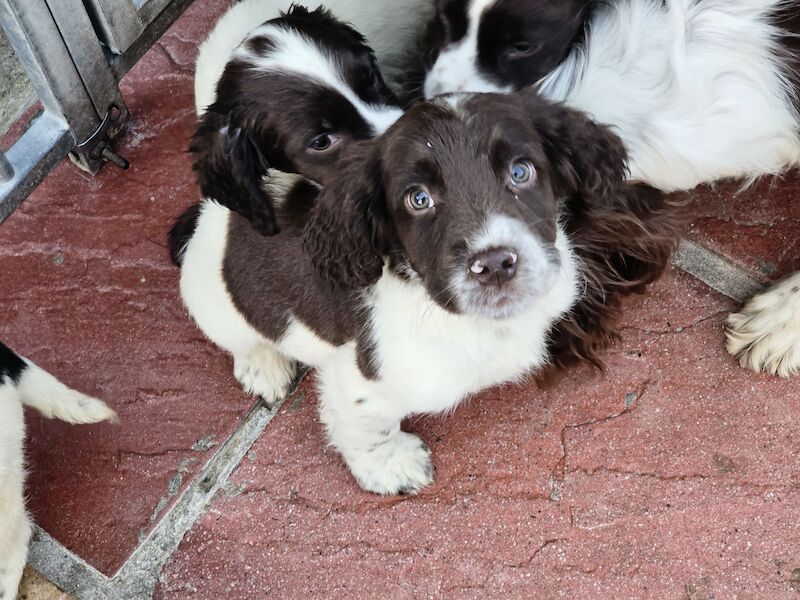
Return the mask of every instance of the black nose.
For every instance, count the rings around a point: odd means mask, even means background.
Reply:
[[[481,284],[500,287],[513,278],[516,272],[518,257],[516,251],[508,248],[493,248],[472,256],[470,264],[470,275]]]

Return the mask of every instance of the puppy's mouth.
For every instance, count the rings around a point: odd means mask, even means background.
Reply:
[[[560,251],[552,244],[544,243],[519,221],[505,217],[497,217],[490,220],[483,232],[467,245],[472,249],[456,261],[456,269],[453,274],[451,288],[460,312],[491,319],[504,319],[513,317],[531,308],[549,294],[559,280],[562,264]]]
[[[496,283],[485,284],[468,277],[460,277],[460,282],[455,286],[457,303],[462,313],[498,320],[511,318],[531,308],[551,291],[558,281],[561,268],[558,252],[554,250],[546,265],[540,265],[536,268],[528,268],[524,262],[524,256],[520,259],[519,270],[512,280],[500,284]]]

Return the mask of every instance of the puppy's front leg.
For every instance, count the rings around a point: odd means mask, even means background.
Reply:
[[[365,490],[380,494],[413,494],[433,481],[433,469],[430,452],[424,442],[417,436],[400,430],[400,421],[406,415],[398,407],[375,395],[374,388],[363,379],[356,368],[326,368],[319,373],[320,387],[320,411],[321,419],[327,430],[331,444],[339,451],[359,484]]]

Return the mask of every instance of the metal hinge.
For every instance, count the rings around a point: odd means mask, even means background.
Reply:
[[[111,162],[125,171],[129,166],[129,162],[114,151],[111,146],[111,140],[121,129],[128,117],[127,109],[119,107],[115,104],[111,104],[108,109],[97,129],[84,141],[78,145],[69,155],[71,160],[79,167],[93,174],[97,173],[105,162]]]

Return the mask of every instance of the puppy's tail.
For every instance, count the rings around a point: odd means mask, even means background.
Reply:
[[[189,207],[182,215],[178,217],[170,230],[168,237],[168,244],[172,263],[176,266],[181,266],[183,255],[188,243],[194,234],[200,213],[200,202]]]
[[[107,420],[117,422],[117,414],[103,402],[71,389],[29,360],[19,356],[0,341],[0,385],[14,385],[22,403],[32,407],[48,418],[55,418],[73,424],[94,423]]]

